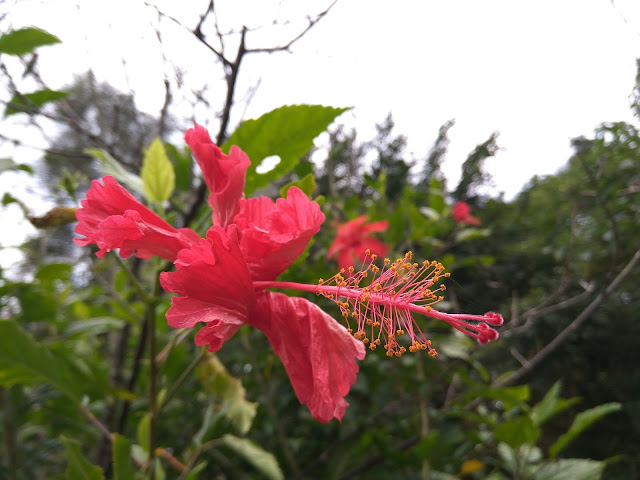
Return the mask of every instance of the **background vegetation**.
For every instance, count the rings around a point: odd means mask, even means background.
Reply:
[[[416,257],[440,260],[452,274],[441,309],[479,313],[499,310],[507,321],[497,342],[482,347],[435,321],[425,325],[441,357],[410,355],[394,360],[369,352],[349,396],[350,406],[342,423],[319,424],[298,401],[280,362],[259,330],[243,328],[216,356],[194,347],[192,331],[177,331],[165,325],[169,296],[158,294],[157,278],[165,263],[107,256],[103,260],[73,246],[73,210],[58,208],[38,217],[17,187],[6,189],[2,208],[20,208],[41,233],[24,244],[21,269],[3,272],[0,281],[0,477],[12,480],[38,478],[279,478],[562,479],[631,479],[639,476],[640,426],[639,272],[640,140],[638,129],[626,122],[597,125],[591,137],[573,139],[574,154],[556,175],[533,179],[513,201],[487,196],[483,164],[500,146],[497,133],[479,141],[464,163],[459,184],[450,186],[441,169],[453,120],[443,124],[426,159],[408,158],[405,138],[395,132],[391,115],[380,121],[375,138],[365,140],[339,123],[342,110],[310,106],[283,107],[232,129],[230,121],[236,83],[244,56],[287,49],[328,12],[310,18],[307,27],[277,48],[247,48],[247,29],[232,32],[241,47],[230,52],[220,32],[204,32],[204,20],[215,15],[212,2],[193,29],[194,41],[208,46],[228,85],[219,114],[217,143],[242,147],[252,159],[245,194],[277,196],[280,189],[294,181],[322,204],[327,220],[308,251],[282,278],[313,283],[338,267],[326,258],[337,224],[365,214],[370,221],[389,220],[389,228],[378,235],[397,255],[411,249]],[[170,202],[151,204],[173,224],[205,231],[211,214],[205,201],[206,189],[188,151],[175,135],[185,123],[170,112],[175,79],[167,79],[167,102],[159,119],[137,111],[134,98],[96,80],[89,71],[61,91],[50,89],[37,70],[38,51],[59,41],[41,29],[5,29],[0,40],[0,60],[6,92],[4,122],[20,117],[45,128],[56,125],[40,162],[33,167],[2,158],[0,166],[56,207],[77,207],[91,180],[111,173],[135,191],[150,141],[160,136],[177,178]],[[483,225],[471,226],[455,222],[450,209],[459,200],[467,202]],[[265,174],[254,169],[269,155],[279,155],[280,163]],[[312,141],[329,125],[329,145],[315,152]],[[640,121],[640,76],[631,106]],[[320,305],[338,319],[337,310],[329,303]],[[3,135],[5,140],[22,144],[28,139]]]

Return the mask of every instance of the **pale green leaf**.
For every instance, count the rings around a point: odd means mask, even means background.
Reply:
[[[545,464],[534,473],[533,480],[599,480],[606,465],[606,463],[588,459],[564,459]]]
[[[70,364],[52,352],[45,346],[38,343],[26,332],[13,321],[0,321],[0,384],[7,386],[17,383],[27,384],[42,383],[50,383],[75,401],[80,401],[89,380],[73,369]]]
[[[571,426],[567,432],[559,437],[557,441],[549,448],[549,455],[554,458],[565,448],[569,445],[574,438],[593,423],[604,416],[621,409],[622,405],[616,402],[612,402],[598,406],[582,412],[575,417]]]
[[[196,480],[198,479],[201,472],[205,469],[207,465],[207,461],[203,461],[199,463],[186,475],[185,480]]]
[[[129,440],[125,437],[117,433],[113,435],[113,458],[114,480],[134,480],[135,476],[135,468],[131,458],[131,446]]]
[[[241,381],[230,374],[215,355],[208,355],[206,359],[199,364],[198,373],[202,380],[204,385],[221,403],[220,412],[226,416],[232,423],[239,433],[247,433],[251,427],[257,410],[257,404],[252,402],[247,401],[245,397],[246,393]]]
[[[33,169],[29,165],[23,164],[18,164],[9,158],[0,158],[0,173],[5,171],[20,170],[25,171],[29,173],[33,173]]]
[[[84,458],[80,447],[78,443],[61,435],[60,439],[65,448],[65,454],[68,461],[68,465],[65,474],[66,480],[103,480],[104,476],[101,468],[94,465]]]
[[[141,174],[145,193],[148,199],[157,202],[163,202],[169,199],[175,188],[175,172],[172,164],[166,152],[163,144],[160,138],[156,138],[145,152]]]
[[[266,477],[272,480],[284,480],[284,476],[274,455],[266,451],[256,444],[248,439],[240,438],[230,434],[226,434],[221,437],[223,444],[240,456]]]
[[[463,228],[465,229],[458,230],[455,235],[456,239],[456,242],[461,243],[468,241],[477,239],[484,238],[490,235],[490,229],[468,228]]]
[[[144,188],[142,180],[139,176],[128,171],[115,159],[107,152],[101,149],[87,149],[83,152],[92,156],[98,160],[101,164],[104,174],[112,176],[121,183],[126,184],[130,189],[139,194],[144,194]]]
[[[137,427],[137,438],[139,444],[145,452],[149,453],[150,445],[150,414],[145,414],[147,415],[143,416]]]
[[[294,181],[290,182],[280,189],[280,197],[286,198],[289,189],[294,186],[298,188],[310,197],[316,188],[316,183],[313,174],[308,174],[301,179]]]
[[[0,37],[0,53],[4,53],[18,56],[27,54],[32,52],[38,47],[60,43],[60,39],[49,33],[37,28],[31,27],[12,31]]]
[[[60,100],[66,97],[69,93],[62,91],[57,91],[48,89],[44,89],[35,92],[18,95],[14,95],[8,103],[5,110],[4,116],[7,117],[19,113],[25,112],[29,113],[48,103]]]
[[[302,157],[313,147],[313,140],[329,126],[337,116],[348,109],[342,108],[335,108],[316,105],[296,105],[292,106],[284,106],[263,115],[257,119],[244,121],[221,148],[227,153],[232,145],[237,145],[249,156],[251,163],[247,171],[245,194],[249,195],[258,189],[263,188],[291,171]],[[256,170],[265,158],[270,156],[280,156],[280,162],[271,171],[259,175]]]

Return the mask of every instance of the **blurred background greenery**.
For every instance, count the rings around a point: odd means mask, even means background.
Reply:
[[[581,479],[634,479],[640,470],[640,360],[638,315],[640,184],[640,136],[635,126],[624,122],[600,124],[589,136],[572,139],[574,154],[557,174],[534,178],[513,200],[489,195],[484,162],[499,150],[498,133],[479,139],[463,165],[459,182],[452,186],[441,170],[455,121],[447,121],[434,136],[426,158],[414,158],[406,152],[407,139],[395,130],[392,115],[380,120],[375,137],[367,140],[339,122],[343,110],[310,106],[283,107],[233,129],[228,122],[244,49],[216,59],[224,65],[228,88],[216,142],[243,147],[252,160],[245,194],[277,197],[284,186],[294,183],[320,202],[327,219],[305,254],[280,278],[311,284],[336,272],[337,265],[326,257],[338,224],[366,214],[369,221],[388,220],[390,228],[376,235],[398,256],[411,249],[415,258],[440,260],[451,273],[441,310],[477,313],[500,311],[506,319],[499,340],[482,347],[437,321],[421,320],[440,355],[437,360],[419,354],[393,359],[369,352],[347,399],[350,404],[342,423],[319,424],[298,401],[284,370],[262,333],[245,327],[214,356],[193,346],[193,332],[173,330],[166,325],[167,295],[157,295],[156,282],[164,262],[119,259],[113,253],[100,260],[72,243],[74,225],[67,209],[52,210],[48,216],[34,216],[33,195],[25,199],[20,184],[30,185],[43,200],[59,207],[77,207],[92,179],[111,174],[134,189],[148,145],[159,135],[176,174],[175,190],[169,202],[152,205],[172,223],[205,232],[210,220],[205,188],[188,150],[176,137],[180,122],[168,115],[157,118],[137,110],[134,99],[87,73],[60,91],[49,89],[36,68],[39,48],[55,48],[56,37],[37,29],[5,30],[0,38],[0,59],[14,66],[1,69],[7,93],[4,116],[55,125],[40,161],[32,166],[2,158],[3,209],[20,208],[39,231],[21,247],[22,261],[0,278],[0,477],[9,479],[54,478],[252,478]],[[457,201],[465,201],[482,225],[454,221],[451,211]],[[151,417],[148,392],[153,378],[161,413]],[[640,121],[640,75],[629,106]],[[260,174],[256,169],[270,155],[280,156],[276,167]],[[311,296],[328,314],[340,318],[334,304]],[[328,127],[328,143],[315,148],[312,141]],[[151,336],[156,349],[151,370],[148,344]],[[208,43],[206,35],[195,30],[194,42]],[[37,86],[22,90],[25,78]]]

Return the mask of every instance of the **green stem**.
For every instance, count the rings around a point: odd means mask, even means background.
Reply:
[[[148,354],[149,362],[149,413],[150,417],[149,434],[149,461],[148,480],[154,480],[155,474],[156,423],[157,399],[157,377],[156,350],[156,331],[155,327],[156,307],[156,301],[151,301],[147,306],[145,313],[145,321],[147,325]],[[160,287],[159,279],[154,284],[154,290],[152,298],[157,299]]]
[[[207,353],[207,350],[203,348],[186,369],[182,373],[179,378],[175,381],[167,393],[164,397],[162,402],[155,413],[159,415],[164,407],[166,406],[172,397],[173,397],[180,387],[196,367],[200,363]]]
[[[12,389],[17,388],[14,386],[7,389],[0,388],[0,406],[3,412],[3,425],[5,449],[7,459],[6,468],[7,480],[17,480],[17,460],[16,437],[16,428],[13,421],[12,404],[12,399],[11,397]]]
[[[159,291],[154,291],[154,295],[150,297],[143,286],[140,282],[135,273],[128,267],[127,263],[122,260],[118,255],[112,255],[120,266],[126,273],[134,288],[144,303],[150,304],[154,302],[154,298],[158,295]]]

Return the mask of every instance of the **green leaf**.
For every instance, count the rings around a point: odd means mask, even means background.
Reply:
[[[266,451],[256,444],[248,439],[240,438],[230,434],[226,434],[221,437],[223,444],[232,450],[243,458],[261,473],[268,478],[272,480],[283,480],[284,476],[274,455]]]
[[[541,433],[529,416],[521,416],[515,419],[506,421],[495,426],[493,432],[495,437],[498,441],[503,442],[515,448],[525,444],[530,444],[532,445],[536,443]]]
[[[140,194],[145,194],[142,180],[139,176],[129,172],[115,159],[107,152],[101,149],[87,149],[83,152],[92,156],[100,162],[105,175],[110,175],[120,182],[125,184],[133,191]]]
[[[202,462],[198,464],[189,472],[185,478],[185,480],[197,480],[200,474],[205,468],[207,464],[206,460]]]
[[[19,164],[15,163],[12,159],[8,158],[0,158],[0,173],[7,171],[19,170],[27,172],[33,174],[33,169],[29,165],[23,164]]]
[[[604,462],[585,459],[565,459],[547,463],[537,470],[533,476],[533,480],[599,480],[606,465]]]
[[[208,355],[205,360],[201,362],[198,368],[198,373],[202,380],[205,387],[217,398],[221,401],[222,405],[220,410],[231,422],[240,434],[247,433],[251,427],[257,410],[257,404],[252,402],[247,401],[245,397],[246,393],[241,381],[230,374],[215,355]]]
[[[0,53],[4,53],[19,56],[33,52],[38,47],[60,43],[60,39],[49,33],[37,28],[29,27],[10,32],[0,37]]]
[[[47,348],[36,341],[13,321],[0,321],[0,384],[7,386],[17,383],[30,384],[46,382],[50,383],[75,401],[79,402],[87,385],[90,380],[79,374],[62,358],[57,356]]]
[[[84,458],[80,446],[77,442],[62,436],[59,438],[65,448],[65,453],[68,461],[68,465],[65,474],[67,480],[103,480],[104,476],[101,468],[92,464]]]
[[[121,318],[109,317],[97,317],[89,319],[85,319],[70,323],[65,331],[66,336],[71,336],[83,333],[89,333],[93,335],[103,334],[121,328],[125,323]]]
[[[187,148],[180,150],[173,145],[165,142],[165,148],[175,167],[176,181],[176,189],[183,191],[190,191],[192,184],[193,168],[192,170],[193,161],[191,151]]]
[[[490,229],[468,228],[463,228],[465,229],[458,230],[455,235],[456,241],[458,243],[462,243],[471,240],[479,239],[484,238],[490,235]]]
[[[469,359],[469,351],[474,347],[475,343],[469,337],[452,334],[453,335],[448,335],[443,339],[438,342],[438,351],[445,354],[446,357],[452,358]]]
[[[155,138],[145,153],[141,174],[145,193],[149,200],[157,202],[163,202],[169,199],[175,188],[175,172],[160,138]]]
[[[146,414],[141,420],[138,424],[137,429],[137,436],[138,442],[144,451],[148,453],[150,448],[150,415]]]
[[[573,422],[567,433],[561,435],[558,439],[549,449],[550,458],[555,458],[574,438],[593,423],[602,417],[619,410],[622,408],[622,404],[615,402],[604,404],[582,412],[575,417]]]
[[[29,113],[48,103],[60,100],[66,97],[68,94],[67,92],[44,89],[35,92],[13,96],[6,106],[4,116],[7,117],[14,114],[26,112]]]
[[[539,426],[541,425],[554,416],[579,402],[581,398],[575,397],[568,399],[558,398],[561,383],[559,380],[551,387],[543,399],[533,407],[530,415],[535,424]]]
[[[296,105],[281,107],[261,116],[257,119],[244,121],[221,148],[227,153],[232,145],[237,145],[249,156],[251,163],[247,171],[245,194],[249,195],[258,189],[266,187],[270,183],[291,171],[302,157],[312,148],[314,139],[330,125],[338,115],[342,113],[348,109],[327,107],[316,105]],[[280,156],[280,162],[269,172],[262,174],[257,173],[256,169],[266,157],[275,155]]]
[[[521,385],[523,386],[505,387],[483,387],[470,390],[468,395],[474,397],[481,397],[496,400],[503,402],[505,410],[509,411],[512,407],[520,405],[529,400],[530,392],[528,385]]]
[[[301,179],[289,183],[280,189],[280,197],[286,198],[287,193],[290,188],[294,186],[298,187],[301,190],[308,196],[311,197],[312,193],[316,188],[316,184],[315,179],[313,174],[309,174]]]
[[[131,446],[129,440],[125,437],[117,433],[113,435],[113,456],[114,480],[134,480],[135,468],[131,459]]]

